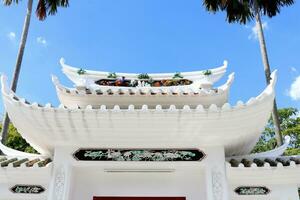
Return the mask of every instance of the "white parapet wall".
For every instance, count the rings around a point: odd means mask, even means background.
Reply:
[[[2,164],[6,161],[1,162],[0,171],[0,200],[46,200],[48,195],[48,189],[51,178],[52,166],[52,162],[43,167],[39,167],[37,161],[30,167],[26,165],[35,158],[30,158],[27,162],[23,162],[19,167],[15,166],[13,162],[9,163],[6,167]],[[38,192],[34,187],[38,187],[43,189],[43,192],[37,193]],[[23,160],[25,158],[18,158],[19,160]],[[12,190],[17,187],[20,189]],[[8,161],[13,158],[7,158]]]
[[[299,198],[298,189],[300,185],[300,161],[299,157],[280,157],[276,158],[266,158],[260,159],[264,166],[258,166],[254,162],[249,166],[245,166],[241,162],[237,167],[233,167],[227,162],[227,173],[228,181],[230,185],[230,195],[232,200],[253,200],[251,199],[260,200],[298,200]],[[250,186],[254,190],[244,190],[241,194],[235,191],[238,188],[249,188]],[[269,191],[264,194],[257,194],[257,188],[262,188]],[[283,161],[285,166],[279,161]],[[271,162],[271,166],[269,162]]]

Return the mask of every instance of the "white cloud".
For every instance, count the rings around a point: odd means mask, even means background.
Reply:
[[[14,32],[9,32],[7,35],[7,37],[10,39],[8,40],[15,41],[16,37],[16,33]]]
[[[288,95],[294,100],[300,100],[300,76],[298,76],[291,85],[289,90]]]
[[[47,42],[45,38],[40,36],[41,37],[37,37],[36,41],[38,41],[36,42],[42,45],[45,46],[47,45]]]
[[[292,72],[298,72],[298,70],[294,67],[292,67],[290,68]]]
[[[248,39],[252,39],[257,40],[258,38],[258,26],[256,22],[255,25],[251,26],[253,27],[246,26],[246,28],[250,29],[251,27],[251,33],[248,37]],[[263,30],[268,30],[269,27],[267,22],[262,22],[262,26]]]

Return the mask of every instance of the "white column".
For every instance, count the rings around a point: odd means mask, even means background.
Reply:
[[[69,154],[67,153],[62,149],[56,149],[55,152],[54,158],[53,160],[54,166],[52,174],[52,178],[50,184],[48,196],[47,200],[71,200],[72,198],[71,194],[73,173],[73,168],[70,161],[68,160]]]
[[[205,160],[206,187],[207,185],[206,192],[207,200],[229,200],[228,183],[226,174],[225,157],[224,148],[222,147],[213,147],[211,148],[207,148],[206,152],[207,156]]]

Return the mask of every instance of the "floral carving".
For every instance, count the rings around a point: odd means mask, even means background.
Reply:
[[[63,199],[65,184],[65,173],[64,168],[61,168],[57,170],[55,178],[54,188],[54,192],[55,200],[61,200]]]
[[[222,173],[216,169],[215,168],[212,172],[212,183],[213,195],[213,199],[216,200],[222,200],[223,192],[222,175]]]

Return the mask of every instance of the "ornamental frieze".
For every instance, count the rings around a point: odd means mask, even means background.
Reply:
[[[194,149],[90,149],[86,149],[80,149],[75,152],[73,156],[76,160],[83,161],[152,161],[156,162],[167,161],[200,161],[206,156],[202,151]]]
[[[21,194],[39,194],[44,192],[45,190],[42,186],[36,185],[17,185],[13,186],[10,190],[14,193]]]
[[[270,189],[266,188],[268,187],[260,186],[243,186],[236,188],[235,191],[238,195],[266,195],[270,193]]]

